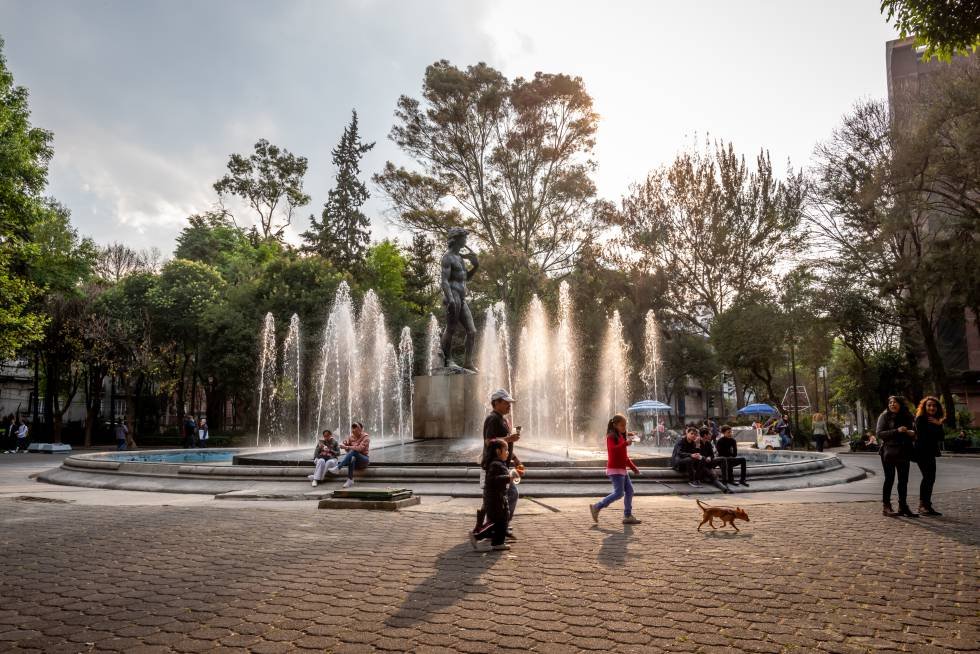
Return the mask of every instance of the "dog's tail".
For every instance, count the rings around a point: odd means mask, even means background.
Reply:
[[[699,507],[703,509],[710,508],[709,506],[703,503],[698,499],[696,499],[696,503],[700,506]]]

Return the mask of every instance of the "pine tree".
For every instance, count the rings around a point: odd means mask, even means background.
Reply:
[[[424,317],[435,308],[438,293],[433,274],[435,259],[433,254],[434,246],[423,233],[416,233],[407,249],[408,267],[406,271],[405,292],[405,301],[417,315]]]
[[[361,157],[374,147],[375,143],[363,143],[359,135],[356,109],[338,144],[332,151],[332,160],[337,169],[335,186],[329,193],[319,220],[314,215],[310,216],[311,229],[301,234],[306,242],[304,249],[318,254],[328,259],[341,269],[348,269],[362,261],[370,241],[370,221],[360,208],[370,196],[365,183],[359,180]]]

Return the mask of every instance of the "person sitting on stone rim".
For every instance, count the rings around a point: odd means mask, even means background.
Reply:
[[[315,469],[313,474],[308,476],[312,481],[312,486],[316,487],[319,482],[323,481],[327,473],[336,474],[339,470],[338,460],[340,456],[340,446],[329,429],[324,429],[314,452]]]
[[[511,410],[511,406],[515,401],[506,389],[498,389],[491,394],[490,401],[492,410],[485,419],[483,427],[483,436],[484,446],[493,439],[498,438],[507,443],[508,449],[506,464],[508,468],[514,468],[521,465],[519,458],[514,453],[514,444],[521,436],[516,433],[512,433],[511,423],[508,416]],[[507,490],[509,513],[508,524],[512,521],[518,500],[519,494],[516,484],[510,484]],[[517,540],[512,531],[509,527],[507,533],[507,538],[511,540]],[[480,484],[483,489],[485,482],[485,473],[481,472]],[[486,467],[481,459],[481,469]]]
[[[338,464],[338,468],[348,467],[348,478],[342,487],[347,488],[353,486],[354,469],[366,469],[369,464],[369,449],[370,439],[368,434],[364,431],[363,426],[360,422],[353,422],[351,426],[351,436],[340,445],[348,452]]]

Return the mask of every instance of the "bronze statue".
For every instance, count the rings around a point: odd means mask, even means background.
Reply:
[[[476,334],[476,330],[471,312],[466,302],[466,283],[474,274],[479,266],[476,254],[466,247],[467,229],[456,227],[449,230],[447,237],[447,249],[441,260],[441,288],[443,292],[443,302],[446,308],[446,327],[442,336],[441,345],[445,367],[463,372],[451,357],[454,334],[461,325],[465,332],[464,358],[463,369],[474,372],[473,353]],[[471,267],[467,270],[463,260],[470,261]]]

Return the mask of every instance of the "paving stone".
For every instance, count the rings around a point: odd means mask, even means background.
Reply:
[[[627,535],[614,527],[592,528],[585,510],[518,516],[514,523],[522,537],[506,555],[474,554],[465,539],[469,516],[414,512],[396,514],[360,512],[346,530],[337,530],[329,515],[262,508],[44,505],[0,499],[0,531],[6,561],[0,577],[0,596],[17,600],[0,608],[0,650],[52,652],[105,651],[132,652],[400,652],[435,654],[454,652],[739,652],[973,652],[980,634],[980,596],[975,579],[980,562],[980,490],[944,495],[943,506],[958,506],[957,516],[920,524],[882,519],[873,502],[811,505],[756,505],[740,537],[695,532],[698,512],[684,507],[661,509]],[[356,575],[326,585],[309,571],[337,564],[337,552],[360,552]],[[691,575],[692,568],[721,559],[729,566],[707,576]],[[127,552],[121,563],[114,552]]]

